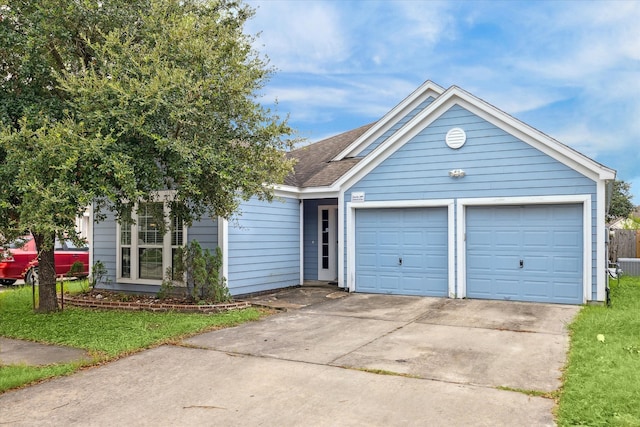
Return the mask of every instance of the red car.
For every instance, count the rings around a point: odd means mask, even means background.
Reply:
[[[26,284],[32,284],[38,280],[38,264],[36,247],[34,239],[30,236],[19,239],[10,245],[8,253],[0,252],[0,285],[8,286],[13,284],[19,279],[24,279]],[[88,276],[89,261],[89,251],[88,247],[79,248],[73,245],[71,241],[60,242],[56,239],[54,252],[55,256],[55,268],[57,277],[68,276],[73,264],[77,262],[82,263],[82,268],[75,267],[73,276],[78,277],[84,277]]]

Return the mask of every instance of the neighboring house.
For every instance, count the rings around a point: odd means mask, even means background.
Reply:
[[[164,236],[157,232],[149,210],[162,209],[163,204],[140,206],[136,227],[111,220],[93,224],[93,261],[101,260],[109,270],[110,287],[123,290],[156,292],[163,272],[170,266],[172,249],[196,238],[204,247],[221,247],[224,260],[223,272],[233,296],[297,285],[308,280],[334,281],[345,290],[360,292],[578,304],[604,300],[607,262],[605,240],[606,183],[614,179],[616,172],[590,159],[454,85],[446,90],[429,80],[378,121],[290,152],[298,161],[294,172],[276,191],[279,200],[270,203],[251,200],[241,205],[241,214],[229,221],[204,219],[187,229],[177,222],[173,231]]]
[[[637,229],[639,224],[637,219],[640,218],[640,206],[635,208],[633,212],[626,218],[618,218],[609,224],[608,225],[609,228],[614,230],[617,229]],[[636,219],[634,222],[634,218]]]

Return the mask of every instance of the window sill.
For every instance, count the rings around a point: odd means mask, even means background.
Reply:
[[[162,280],[158,279],[133,279],[129,278],[117,277],[116,279],[116,283],[130,284],[147,285],[155,285],[159,286],[162,285]]]

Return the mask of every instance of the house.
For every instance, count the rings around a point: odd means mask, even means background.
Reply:
[[[608,228],[612,230],[629,229],[636,229],[638,226],[638,220],[640,217],[640,206],[636,206],[634,210],[629,214],[629,217],[625,218],[618,218],[608,224]]]
[[[206,247],[223,249],[223,273],[233,296],[297,285],[308,280],[335,281],[341,289],[357,292],[578,304],[604,300],[607,269],[605,219],[608,182],[615,179],[615,172],[555,140],[458,87],[443,88],[428,80],[378,121],[290,152],[298,162],[292,175],[276,189],[277,200],[270,203],[252,199],[241,206],[241,214],[229,221],[204,219],[187,229],[178,223],[172,232],[163,236],[153,227],[150,209],[162,209],[162,205],[139,208],[137,229],[111,220],[92,224],[93,261],[101,260],[109,270],[108,285],[114,289],[156,292],[163,271],[170,265],[172,248],[195,239]]]

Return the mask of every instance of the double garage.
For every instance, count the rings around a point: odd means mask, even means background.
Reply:
[[[582,203],[561,203],[563,204],[457,205],[458,214],[455,222],[450,214],[454,206],[385,208],[354,208],[355,256],[355,291],[359,292],[446,297],[451,296],[474,298],[572,304],[584,303],[584,212]]]

